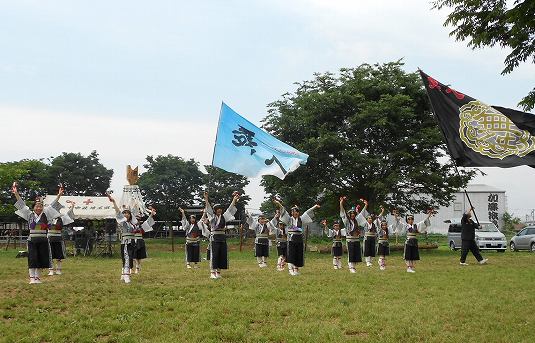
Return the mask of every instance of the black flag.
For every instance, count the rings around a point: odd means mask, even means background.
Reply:
[[[535,166],[535,115],[506,108],[487,105],[465,94],[459,92],[441,83],[421,71],[421,76],[432,106],[444,136],[450,154],[458,166],[473,167],[513,167],[523,165]]]

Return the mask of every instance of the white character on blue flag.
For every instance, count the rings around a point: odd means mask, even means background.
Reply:
[[[295,170],[301,165],[306,164],[308,156],[276,138],[253,124],[234,111],[224,103],[222,103],[219,122],[214,150],[212,165],[231,172],[249,177],[257,177],[263,175],[273,175],[283,180],[287,174]]]

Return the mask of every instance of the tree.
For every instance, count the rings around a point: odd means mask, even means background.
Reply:
[[[249,184],[249,180],[245,177],[237,174],[228,172],[222,169],[208,165],[204,165],[207,172],[205,176],[205,185],[206,189],[209,193],[210,201],[214,204],[219,203],[225,206],[229,204],[232,200],[232,195],[234,191],[238,191],[242,195],[236,205],[237,209],[237,214],[236,218],[243,218],[244,216],[245,207],[251,198],[245,194],[244,188]]]
[[[186,161],[180,157],[170,155],[164,156],[160,155],[155,158],[148,155],[146,159],[148,163],[143,166],[148,170],[140,175],[138,185],[140,186],[146,202],[153,204],[158,211],[158,217],[164,220],[176,220],[179,216],[178,207],[190,206],[201,200],[200,195],[203,184],[203,174],[199,169],[199,164],[192,159]]]
[[[504,223],[503,231],[507,232],[511,232],[515,231],[515,225],[519,224],[521,223],[521,219],[517,217],[515,217],[511,214],[507,212],[506,212],[502,215],[502,219]]]
[[[477,0],[473,1],[455,0],[437,0],[433,2],[433,7],[439,10],[445,7],[449,7],[453,9],[445,21],[444,26],[454,26],[454,30],[450,32],[450,36],[454,36],[457,41],[468,39],[468,46],[474,49],[486,46],[493,46],[498,45],[512,50],[504,61],[505,66],[501,75],[511,72],[523,62],[530,61],[535,64],[535,2],[531,0],[517,0],[513,2],[504,0]],[[535,88],[518,104],[528,111],[535,107]]]
[[[50,194],[54,194],[57,190],[58,184],[63,183],[65,190],[65,195],[73,195],[78,196],[82,195],[93,196],[103,196],[110,185],[113,174],[113,169],[108,169],[100,163],[97,152],[93,151],[86,157],[79,153],[68,153],[64,152],[59,156],[52,159],[48,170],[48,176],[46,179],[46,189]]]
[[[15,209],[14,205],[15,200],[11,192],[11,187],[14,181],[17,181],[19,185],[19,192],[22,198],[29,201],[33,201],[39,195],[43,195],[47,192],[43,186],[43,180],[46,176],[48,166],[40,160],[22,160],[13,162],[0,163],[0,217],[3,220],[16,220]]]
[[[279,100],[269,104],[269,115],[263,120],[264,128],[283,141],[310,155],[307,164],[288,175],[284,181],[270,176],[263,177],[262,184],[269,194],[280,197],[288,207],[296,203],[307,210],[319,197],[323,198],[320,216],[338,212],[339,196],[348,196],[348,204],[356,204],[360,197],[369,200],[371,210],[377,210],[380,204],[411,211],[424,211],[428,208],[449,204],[457,190],[467,184],[476,171],[462,171],[459,178],[450,159],[445,158],[446,147],[440,130],[429,107],[428,100],[417,73],[405,73],[402,69],[403,64],[399,61],[380,65],[364,64],[356,68],[341,69],[338,77],[331,73],[316,74],[313,80],[299,83],[295,93],[287,93]],[[268,203],[264,203],[263,209],[271,208]]]

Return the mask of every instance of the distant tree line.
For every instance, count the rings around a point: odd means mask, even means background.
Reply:
[[[146,171],[140,175],[139,184],[146,201],[158,209],[158,220],[177,220],[179,216],[178,208],[202,203],[202,195],[205,190],[209,192],[211,203],[229,204],[233,191],[238,191],[243,195],[238,204],[239,214],[242,216],[250,197],[244,194],[244,189],[249,182],[246,178],[211,166],[205,166],[207,173],[201,172],[199,163],[192,159],[186,160],[177,156],[168,155],[164,156],[147,156]],[[66,187],[64,195],[83,196],[103,196],[110,186],[113,170],[107,168],[100,162],[98,153],[93,150],[87,157],[79,153],[63,153],[59,156],[46,159],[25,159],[18,161],[0,163],[0,221],[16,220],[14,201],[11,191],[12,181],[18,181],[20,195],[31,204],[37,196],[56,193],[60,182]]]

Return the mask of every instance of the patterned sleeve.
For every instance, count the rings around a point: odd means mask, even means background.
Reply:
[[[145,231],[143,232],[148,232],[153,231],[153,230],[152,226],[155,224],[155,220],[154,220],[152,215],[151,215],[142,223],[141,228]]]
[[[29,220],[31,214],[31,210],[29,208],[22,199],[19,199],[15,204],[17,211],[15,211],[16,214],[27,221]]]
[[[315,206],[314,206],[309,209],[301,216],[301,220],[303,224],[307,224],[313,222]]]
[[[340,209],[340,217],[343,223],[346,228],[349,227],[349,220],[346,213],[345,209],[341,208]]]
[[[429,217],[425,219],[417,224],[418,232],[423,233],[427,232],[431,225]]]
[[[49,206],[45,206],[43,209],[43,214],[44,212],[50,224],[54,219],[61,217],[61,213],[54,208],[50,205]]]
[[[235,219],[235,217],[234,216],[237,211],[237,208],[233,205],[231,204],[223,214],[225,221],[230,221]]]

